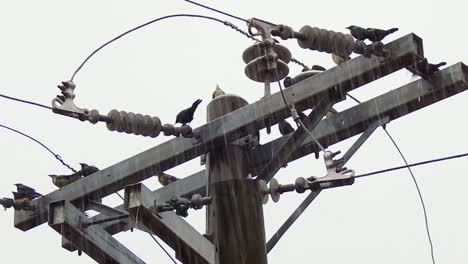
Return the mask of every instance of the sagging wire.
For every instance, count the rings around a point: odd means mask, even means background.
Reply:
[[[419,162],[406,165],[399,166],[385,169],[366,173],[354,176],[356,177],[354,178],[362,178],[372,176],[389,172],[402,169],[424,165],[454,159],[466,157],[468,156],[468,153],[461,153],[463,154],[459,154],[445,157],[441,158],[433,159]]]
[[[91,52],[72,74],[70,81],[73,81],[76,75],[91,58],[98,52],[105,47],[119,39],[137,30],[147,26],[154,23],[167,19],[181,17],[188,17],[205,19],[215,21],[223,24],[227,26],[232,27],[231,25],[225,24],[227,23],[232,24],[213,17],[195,14],[172,14],[174,15],[169,15],[157,18],[152,20],[130,29],[126,31],[106,42]]]
[[[61,162],[61,164],[69,169],[74,173],[77,173],[77,171],[69,165],[66,163],[64,161],[61,157],[61,156],[55,153],[49,148],[44,144],[38,140],[27,134],[12,128],[4,125],[0,124],[0,127],[7,129],[23,136],[35,142],[40,145],[54,156],[57,160]]]
[[[2,94],[0,94],[0,98],[1,97],[11,100],[15,101],[32,105],[40,107],[47,109],[52,110],[52,107],[51,107],[38,103],[26,100],[13,97]]]
[[[249,23],[249,21],[248,20],[224,11],[222,11],[218,9],[204,5],[200,3],[194,1],[188,0],[183,0],[190,3],[201,7],[218,13],[225,15],[230,17],[244,22]]]
[[[202,15],[194,14],[174,14],[157,18],[130,29],[126,31],[106,42],[91,52],[76,69],[73,73],[70,79],[72,82],[77,74],[83,67],[94,55],[105,47],[119,39],[135,31],[154,23],[167,19],[181,17],[185,17],[198,18],[210,20],[218,22],[233,29],[238,32],[247,37],[255,41],[259,42],[259,40],[252,36],[248,33],[240,29],[239,27],[228,21],[224,21],[220,19],[214,17]],[[201,6],[220,13],[243,21],[248,22],[247,20],[226,13],[203,5],[201,5],[192,1],[184,0],[194,4],[197,4]],[[307,65],[293,58],[290,60],[304,67],[304,69],[308,69]]]
[[[387,130],[385,126],[383,128],[388,137],[391,141],[400,155],[406,166],[405,166],[408,170],[416,187],[423,211],[423,212],[425,223],[426,232],[430,246],[431,255],[432,263],[434,264],[436,263],[434,255],[434,249],[432,240],[429,227],[426,207],[425,204],[420,188],[415,176],[404,155],[396,142],[391,135]],[[359,104],[361,104],[361,101],[347,93],[348,96]],[[358,177],[363,177],[372,175],[370,174],[365,174],[365,176],[361,175],[357,176]]]
[[[430,245],[431,254],[432,262],[434,264],[436,263],[434,256],[434,252],[433,243],[431,238],[428,220],[427,212],[425,204],[419,185],[413,172],[401,150],[393,138],[387,130],[385,127],[384,130],[395,147],[396,148],[407,167],[407,168],[410,173],[417,190],[423,210],[423,215],[424,215],[426,231],[427,235]]]

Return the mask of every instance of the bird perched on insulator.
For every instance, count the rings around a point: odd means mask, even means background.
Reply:
[[[159,175],[158,176],[158,181],[164,186],[165,186],[171,183],[179,180],[180,179],[174,176],[163,173]]]
[[[399,30],[397,29],[399,28],[393,28],[386,30],[379,29],[373,28],[367,28],[367,37],[370,41],[375,42],[381,41],[387,36]]]
[[[278,122],[278,126],[280,134],[283,135],[283,136],[288,134],[294,132],[294,130],[292,126],[286,120],[282,120]]]
[[[80,176],[86,177],[95,173],[99,171],[100,170],[96,167],[91,165],[89,165],[85,163],[79,163],[81,167],[81,169],[78,173],[80,174]]]
[[[198,106],[202,101],[200,98],[193,103],[191,107],[188,108],[183,110],[177,114],[175,123],[180,123],[183,125],[185,125],[193,120],[194,114]]]
[[[346,27],[350,32],[351,34],[355,39],[363,41],[367,39],[367,31],[365,28],[358,26],[353,25]]]
[[[24,185],[20,183],[15,184],[15,185],[17,189],[17,192],[12,192],[14,197],[14,200],[17,200],[26,198],[30,200],[34,200],[33,199],[43,196],[41,194],[35,191],[36,190],[28,186]]]
[[[384,30],[375,28],[363,28],[358,26],[352,25],[348,27],[345,29],[349,29],[352,36],[356,39],[362,41],[368,39],[373,42],[381,41],[387,36],[399,30],[397,29],[399,28],[392,28],[388,30]]]
[[[80,179],[81,179],[82,176],[81,176],[80,172],[79,172],[68,175],[47,175],[52,178],[52,180],[53,184],[59,188],[61,188],[74,182]]]
[[[216,84],[216,88],[212,95],[212,99],[213,99],[220,96],[225,95],[225,92],[217,85]]]
[[[351,59],[348,55],[348,57],[343,57],[333,54],[332,53],[332,58],[335,64],[339,66],[340,65],[345,62]]]

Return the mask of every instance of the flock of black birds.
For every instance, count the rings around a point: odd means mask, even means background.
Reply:
[[[38,193],[35,189],[20,183],[15,184],[16,188],[16,192],[12,192],[13,196],[13,199],[9,198],[4,198],[0,199],[0,204],[6,209],[12,207],[18,210],[22,209],[27,210],[31,209],[31,201],[42,196],[42,194]],[[82,178],[93,174],[99,171],[97,167],[83,163],[80,163],[81,169],[75,173],[68,175],[49,175],[52,179],[53,184],[60,188],[70,184]]]

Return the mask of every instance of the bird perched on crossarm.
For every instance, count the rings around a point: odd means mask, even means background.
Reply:
[[[34,199],[42,196],[41,194],[36,192],[35,189],[32,188],[27,186],[20,183],[15,184],[15,185],[17,189],[17,192],[12,192],[15,200],[27,198],[27,199],[32,200]]]
[[[91,165],[89,165],[85,163],[79,163],[81,167],[81,170],[79,172],[81,176],[86,177],[95,173],[99,171],[100,170],[96,167]]]
[[[188,108],[183,110],[177,114],[175,123],[180,123],[183,125],[185,125],[193,120],[194,113],[198,106],[202,101],[200,98],[193,103],[191,107]]]
[[[53,184],[58,187],[61,188],[82,178],[80,172],[79,172],[68,175],[49,175],[52,179]]]

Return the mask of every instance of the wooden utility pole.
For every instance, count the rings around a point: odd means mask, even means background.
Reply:
[[[257,182],[249,177],[249,163],[247,159],[249,150],[247,146],[226,142],[207,154],[208,193],[212,198],[212,204],[208,207],[207,232],[215,247],[215,264],[247,264],[251,263],[266,264],[267,260],[262,202],[258,189]],[[225,95],[216,98],[209,103],[207,111],[208,122],[227,114],[248,104],[243,98],[233,95]]]

